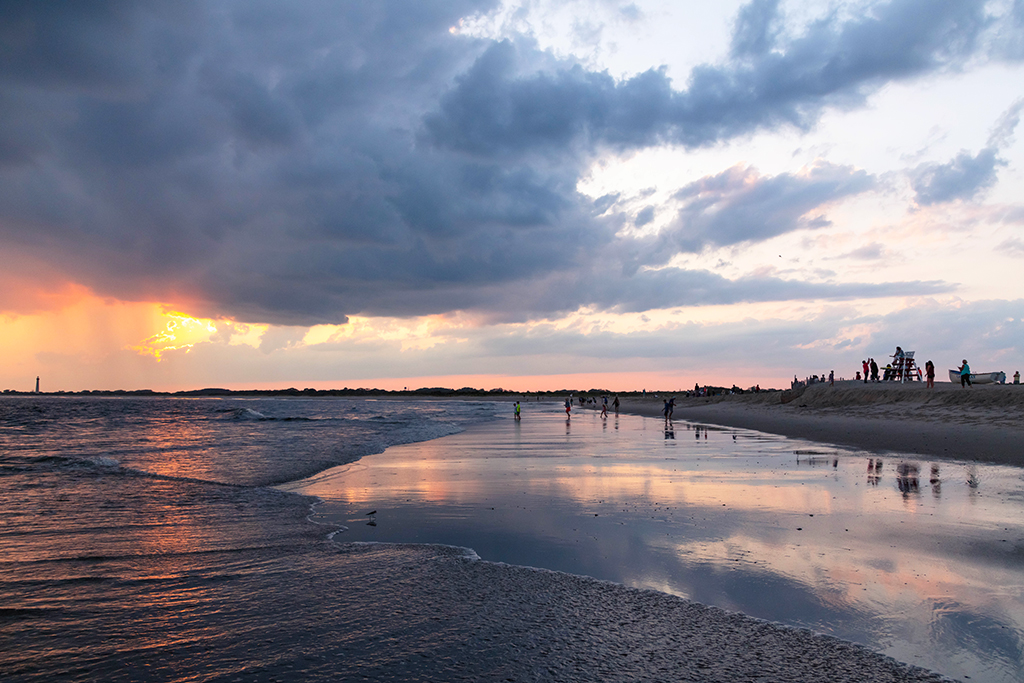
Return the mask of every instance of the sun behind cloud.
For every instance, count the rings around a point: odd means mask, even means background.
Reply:
[[[150,355],[160,362],[164,353],[168,351],[180,350],[189,351],[195,343],[209,341],[218,332],[214,321],[207,319],[197,319],[178,312],[170,312],[165,315],[168,319],[164,329],[146,339],[138,345],[127,347],[143,355]]]
[[[241,323],[223,319],[219,320],[193,317],[180,311],[166,310],[162,314],[165,324],[163,329],[136,344],[128,345],[126,348],[144,356],[152,356],[158,363],[163,360],[166,353],[176,351],[187,353],[198,344],[207,343],[220,343],[232,346],[244,345],[258,348],[270,325]]]

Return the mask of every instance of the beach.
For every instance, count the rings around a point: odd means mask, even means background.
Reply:
[[[1018,555],[1024,539],[1019,523],[1019,477],[1007,467],[944,463],[934,482],[907,488],[910,459],[876,461],[867,453],[794,442],[756,432],[678,424],[672,433],[656,420],[575,410],[570,424],[556,402],[524,403],[523,422],[513,422],[507,402],[316,399],[71,399],[7,398],[0,442],[0,635],[9,646],[0,652],[0,669],[10,681],[538,680],[825,681],[936,681],[968,671],[975,681],[1014,681],[1023,628],[1019,596],[1000,593],[1020,584]],[[923,637],[938,644],[928,652],[918,646]],[[878,605],[896,615],[874,616]]]
[[[550,577],[585,576],[642,591],[650,591],[837,638],[956,679],[1001,683],[1019,680],[1024,611],[1019,551],[1023,541],[1020,468],[842,447],[737,428],[724,428],[679,420],[667,428],[660,419],[624,414],[602,418],[598,411],[574,409],[568,421],[558,402],[524,403],[522,422],[513,422],[509,404],[504,404],[504,419],[438,440],[401,446],[281,488],[321,499],[313,519],[344,529],[333,537],[337,543],[427,544],[470,547],[484,562],[556,570]],[[741,639],[720,655],[727,660],[746,657],[748,645]],[[377,510],[373,524],[363,513]]]
[[[921,383],[870,383],[841,381],[832,386],[826,383],[812,385],[788,403],[782,403],[784,392],[767,392],[688,398],[681,394],[661,393],[643,398],[628,397],[620,398],[622,412],[662,418],[664,399],[676,395],[674,419],[750,429],[793,437],[860,448],[882,453],[893,451],[965,460],[1024,466],[1024,385],[977,385],[968,389],[940,381],[931,390]]]

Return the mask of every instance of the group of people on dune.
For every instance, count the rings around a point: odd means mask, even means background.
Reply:
[[[858,371],[856,379],[860,379],[863,372],[863,383],[883,381],[918,381],[925,380],[928,387],[934,387],[935,371],[934,363],[930,360],[926,361],[922,373],[922,368],[914,363],[914,352],[905,352],[899,345],[891,356],[892,361],[885,366],[881,379],[879,377],[879,368],[873,357],[862,361],[862,373]]]

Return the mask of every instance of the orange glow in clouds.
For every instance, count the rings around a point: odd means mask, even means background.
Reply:
[[[213,320],[205,319],[197,319],[178,312],[168,312],[164,314],[167,319],[165,329],[148,338],[140,344],[129,348],[143,355],[152,355],[159,363],[164,352],[176,350],[190,350],[196,343],[209,341],[218,330]]]
[[[115,389],[173,391],[215,386],[233,389],[342,388],[416,389],[423,387],[502,389],[520,392],[601,389],[612,391],[677,391],[708,382],[771,385],[776,379],[735,364],[723,373],[705,364],[666,363],[611,363],[605,371],[594,371],[595,362],[557,362],[559,372],[552,372],[543,352],[518,358],[495,357],[492,362],[481,362],[481,328],[487,325],[471,315],[457,313],[403,319],[350,316],[348,324],[289,328],[194,316],[182,311],[182,303],[128,302],[98,296],[80,284],[54,286],[51,293],[37,292],[32,301],[47,304],[27,311],[6,306],[0,316],[0,389],[31,391],[38,374],[43,392]],[[543,330],[567,328],[585,334],[591,329],[629,331],[650,323],[629,317],[597,316],[582,311],[561,321],[535,323]],[[529,334],[533,324],[499,325],[494,334]]]
[[[0,389],[31,390],[38,374],[43,392],[65,390],[162,388],[167,384],[148,373],[170,351],[186,351],[199,343],[211,341],[220,333],[227,344],[249,343],[267,326],[246,326],[231,322],[193,318],[158,302],[128,302],[98,296],[83,286],[70,284],[53,287],[51,292],[35,292],[31,301],[50,305],[16,313],[9,305],[0,315]]]

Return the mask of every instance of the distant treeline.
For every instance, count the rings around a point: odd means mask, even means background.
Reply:
[[[40,393],[11,390],[4,390],[3,394],[14,395],[87,396],[159,396],[184,397],[273,397],[386,396],[399,396],[524,395],[524,392],[514,392],[501,389],[484,390],[472,388],[454,389],[437,387],[412,390],[388,390],[373,388],[345,388],[339,389],[322,389],[304,388],[241,390],[233,390],[221,388],[209,388],[172,392],[163,392],[146,389],[132,390],[95,390],[40,392]],[[536,396],[539,392],[528,392]]]
[[[585,396],[604,395],[626,397],[686,395],[686,391],[631,391],[619,392],[593,388],[585,391],[577,389],[563,389],[552,391],[515,391],[499,388],[486,390],[469,387],[455,389],[440,387],[431,387],[412,390],[388,390],[372,388],[329,389],[298,388],[256,390],[236,390],[213,388],[172,392],[163,392],[146,389],[132,390],[99,390],[36,392],[5,389],[2,394],[25,396],[37,395],[56,396],[120,396],[219,397],[321,397],[344,396],[419,396],[442,397],[472,396],[476,397],[497,396],[522,396],[563,397],[568,395]],[[729,393],[730,389],[722,387],[708,387],[709,395]],[[747,393],[733,386],[732,393]]]
[[[614,393],[596,388],[584,393],[574,389],[565,389],[556,391],[522,392],[507,390],[499,388],[487,390],[468,387],[457,389],[441,387],[431,387],[412,390],[388,390],[373,388],[346,388],[328,389],[298,388],[254,390],[234,390],[219,388],[209,388],[172,392],[163,392],[146,389],[132,390],[95,390],[40,392],[4,390],[2,394],[27,396],[36,395],[61,396],[140,396],[203,397],[320,397],[343,396],[427,396],[440,397],[463,396],[553,396],[587,393]],[[640,395],[642,392],[619,392],[619,395]]]

